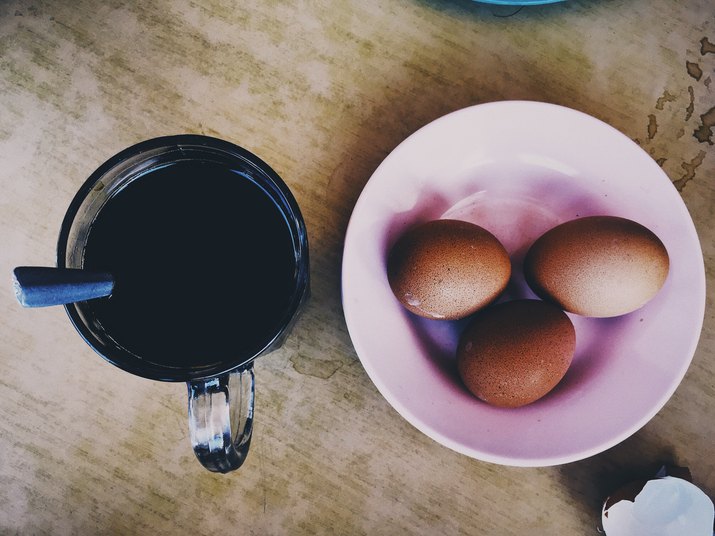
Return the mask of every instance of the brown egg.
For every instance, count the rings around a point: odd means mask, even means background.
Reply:
[[[625,314],[640,308],[656,294],[665,282],[669,268],[669,258],[665,247],[655,234],[643,226],[631,220],[609,216],[592,216],[566,222],[546,232],[531,246],[524,263],[524,272],[528,283],[534,292],[541,297],[552,301],[567,311],[589,317],[611,317]]]
[[[552,390],[564,376],[572,360],[576,343],[575,330],[568,316],[554,305],[538,300],[518,300],[498,304],[479,313],[460,337],[457,353],[457,367],[464,384],[476,396],[487,403],[502,407],[518,407],[534,402]]]
[[[388,279],[395,296],[409,310],[418,315],[429,318],[450,320],[462,318],[489,304],[506,288],[511,272],[510,258],[502,245],[489,231],[471,223],[455,220],[435,220],[414,227],[401,236],[391,250],[388,259]]]

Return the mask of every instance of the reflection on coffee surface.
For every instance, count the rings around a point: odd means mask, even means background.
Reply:
[[[264,190],[244,174],[212,162],[180,161],[143,174],[117,192],[100,211],[91,226],[84,253],[84,268],[109,271],[115,276],[116,288],[111,298],[86,302],[92,314],[116,343],[144,360],[171,367],[200,367],[214,363],[251,357],[268,343],[283,323],[296,283],[296,262],[291,231],[280,209]]]

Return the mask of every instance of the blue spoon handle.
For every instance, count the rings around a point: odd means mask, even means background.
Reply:
[[[41,307],[66,304],[109,296],[112,292],[114,287],[114,280],[111,274],[77,269],[42,267],[18,267],[13,270],[13,284],[16,296],[20,304],[25,307]]]

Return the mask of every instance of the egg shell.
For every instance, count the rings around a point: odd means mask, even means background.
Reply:
[[[506,250],[496,237],[488,231],[472,223],[456,220],[443,219],[427,222],[412,228],[399,238],[388,255],[388,280],[393,292],[402,305],[415,314],[428,318],[453,320],[466,317],[494,301],[507,286],[511,273],[511,264]]]
[[[627,500],[633,502],[638,494],[640,493],[647,482],[653,479],[668,476],[679,478],[692,483],[693,481],[692,475],[688,467],[683,467],[672,465],[663,465],[656,475],[652,478],[635,480],[630,481],[618,488],[605,499],[603,506],[603,511],[606,515],[611,506],[622,500]]]
[[[457,366],[459,374],[467,388],[476,396],[487,403],[502,407],[518,407],[534,402],[548,393],[562,380],[573,358],[576,342],[575,329],[567,315],[554,305],[538,300],[516,300],[495,305],[479,313],[465,330],[460,338],[457,353]]]
[[[609,536],[711,536],[713,532],[713,525],[715,518],[715,510],[712,500],[699,488],[687,480],[671,476],[667,476],[642,482],[636,482],[629,486],[622,493],[632,494],[632,497],[612,498],[603,506],[601,519],[604,533]]]
[[[628,219],[610,216],[591,216],[569,221],[551,229],[536,240],[529,250],[524,262],[524,272],[528,284],[539,297],[552,301],[567,311],[589,317],[612,317],[625,314],[640,308],[653,298],[665,282],[669,269],[669,257],[665,247],[655,234],[641,224]]]

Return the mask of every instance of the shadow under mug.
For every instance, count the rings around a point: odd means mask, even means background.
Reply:
[[[61,227],[57,251],[57,265],[61,268],[83,268],[87,241],[95,218],[119,191],[134,181],[140,181],[153,171],[184,161],[203,162],[224,167],[234,173],[237,180],[250,180],[268,194],[286,222],[290,231],[295,263],[294,279],[287,307],[282,312],[277,326],[255,351],[199,366],[171,366],[153,362],[133,353],[114,340],[94,315],[88,301],[64,306],[76,329],[89,345],[107,361],[132,374],[159,381],[187,382],[189,399],[188,410],[191,442],[197,458],[208,470],[225,473],[237,469],[244,461],[249,449],[252,431],[255,385],[253,365],[255,358],[278,348],[286,337],[309,294],[309,266],[307,234],[305,224],[296,201],[285,183],[266,163],[248,151],[231,143],[214,138],[196,135],[180,135],[152,139],[125,149],[100,166],[84,183],[70,204]]]

